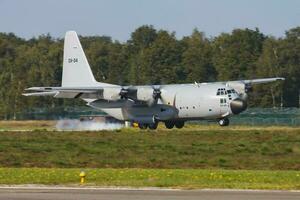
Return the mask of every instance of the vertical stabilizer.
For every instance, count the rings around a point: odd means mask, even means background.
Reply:
[[[83,50],[76,32],[74,31],[68,31],[65,36],[64,47],[63,66],[62,83],[62,87],[91,87],[109,85],[109,84],[97,82],[94,77],[89,64]]]

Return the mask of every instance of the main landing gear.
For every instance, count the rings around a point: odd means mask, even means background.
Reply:
[[[165,125],[167,129],[171,129],[175,127],[179,129],[183,128],[184,126],[184,121],[167,121],[166,120]],[[158,125],[158,122],[154,122],[156,123],[149,123],[151,124],[143,123],[138,123],[138,127],[143,130],[149,128],[150,130],[154,130],[157,129]]]
[[[165,126],[167,129],[171,129],[175,127],[174,126],[179,129],[183,128],[184,126],[184,121],[175,121],[177,122],[171,121],[167,121],[165,122]]]
[[[228,126],[230,122],[228,118],[222,118],[221,120],[220,118],[218,122],[220,126]]]
[[[158,122],[154,122],[156,123],[147,124],[143,123],[139,123],[138,126],[140,129],[145,129],[149,128],[149,129],[153,130],[157,129],[158,125]]]

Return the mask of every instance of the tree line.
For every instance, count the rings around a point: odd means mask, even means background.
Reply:
[[[158,30],[150,25],[144,25],[135,30],[127,42],[119,42],[107,36],[101,36],[79,37],[95,76],[98,81],[124,85],[158,84],[181,83],[206,82],[281,76],[287,78],[284,82],[256,86],[250,96],[250,107],[299,107],[300,67],[300,27],[293,28],[287,31],[284,37],[278,38],[264,34],[257,29],[236,29],[229,33],[223,33],[215,37],[209,37],[196,29],[190,35],[180,39],[176,38],[175,33],[164,30]],[[49,34],[26,40],[11,33],[0,33],[0,119],[14,119],[17,113],[26,112],[35,108],[54,108],[60,106],[71,106],[82,105],[82,102],[42,97],[34,97],[28,98],[21,96],[25,87],[38,86],[60,86],[62,70],[63,46],[63,39],[52,38]]]

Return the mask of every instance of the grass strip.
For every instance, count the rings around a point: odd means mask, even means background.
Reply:
[[[157,187],[180,188],[189,189],[212,188],[256,189],[268,189],[285,190],[300,189],[300,171],[278,171],[256,170],[223,170],[183,169],[141,169],[137,168],[129,169],[110,169],[112,168],[103,169],[99,168],[95,169],[88,168],[83,170],[86,172],[86,181],[85,185],[90,186],[121,186],[144,187]],[[59,185],[71,185],[69,186],[79,185],[79,174],[82,169],[76,168],[0,168],[0,184],[36,184]]]
[[[286,130],[277,129],[271,130],[232,130],[228,129],[222,130],[197,130],[198,127],[189,127],[191,128],[168,131],[170,130],[161,129],[154,131],[142,131],[134,129],[125,129],[113,131],[99,131],[65,132],[37,130],[32,132],[12,131],[6,131],[0,132],[0,167],[8,167],[29,168],[33,167],[46,168],[146,168],[177,169],[181,168],[194,169],[210,169],[261,170],[300,170],[300,131],[296,129]]]

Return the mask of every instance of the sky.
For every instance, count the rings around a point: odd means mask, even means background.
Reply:
[[[27,39],[48,33],[55,38],[62,38],[67,30],[75,30],[82,36],[103,35],[110,36],[115,40],[123,42],[129,39],[132,32],[141,25],[152,25],[157,29],[163,29],[172,32],[176,32],[176,37],[180,38],[184,36],[190,35],[195,28],[203,32],[209,37],[216,36],[223,32],[230,32],[236,28],[248,28],[253,29],[257,26],[260,31],[267,35],[272,35],[276,37],[283,37],[286,30],[295,27],[300,26],[300,0],[0,0],[0,32],[12,32],[19,36]]]

